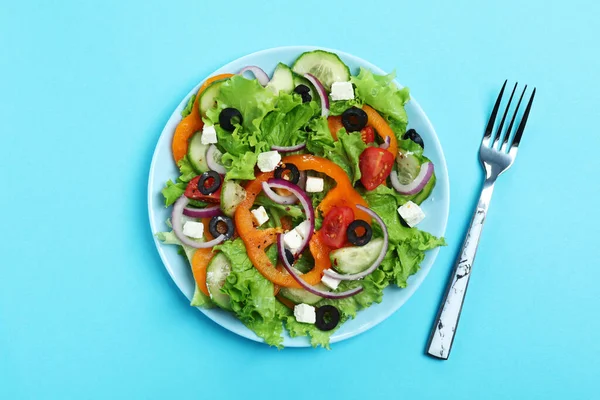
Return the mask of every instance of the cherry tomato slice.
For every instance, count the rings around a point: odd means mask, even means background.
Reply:
[[[392,169],[394,161],[394,157],[390,151],[376,147],[369,147],[363,151],[359,158],[359,166],[361,173],[361,182],[367,190],[373,190],[387,179]]]
[[[367,126],[360,131],[363,142],[367,144],[373,143],[375,139],[375,132],[373,128],[369,126]]]
[[[341,248],[347,240],[347,229],[350,223],[354,222],[354,212],[350,207],[342,206],[335,206],[337,207],[332,207],[325,217],[320,231],[322,236],[323,242],[328,246],[335,249]]]
[[[201,177],[202,176],[197,176],[190,181],[187,186],[184,194],[187,198],[207,202],[216,203],[220,203],[221,186],[214,192],[210,194],[206,195],[200,192],[198,188],[198,183]]]

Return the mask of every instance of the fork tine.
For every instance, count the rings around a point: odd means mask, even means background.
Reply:
[[[501,101],[507,82],[507,80],[505,80],[495,104],[492,112],[489,119],[484,135],[484,139],[492,137],[491,136],[492,132],[495,121],[497,114]]]
[[[536,91],[535,87],[527,106],[520,123],[518,128],[510,149],[518,147],[522,137],[526,124],[528,117]]]
[[[502,136],[502,129],[506,119],[506,117],[510,108],[518,83],[517,81],[511,93],[508,103],[504,112],[500,123],[497,129],[493,142],[491,146],[492,148],[496,146],[496,145],[500,140]]]
[[[511,135],[511,131],[514,123],[523,98],[527,88],[527,84],[525,86],[520,97],[513,115],[508,127],[504,136],[504,138],[500,147],[501,151],[505,151],[509,139]]]

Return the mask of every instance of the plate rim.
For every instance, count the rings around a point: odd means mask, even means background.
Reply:
[[[147,197],[149,222],[155,245],[164,266],[174,284],[187,299],[191,300],[178,283],[162,244],[158,241],[156,234],[161,231],[153,222],[153,198],[156,189],[152,178],[156,167],[160,139],[166,134],[172,119],[178,115],[181,120],[179,111],[187,102],[190,97],[195,94],[204,81],[210,77],[220,73],[229,65],[241,62],[245,59],[266,56],[270,53],[286,51],[293,51],[299,53],[315,50],[322,50],[336,53],[342,58],[352,59],[365,66],[377,73],[385,73],[385,71],[365,59],[340,50],[320,46],[298,45],[272,47],[256,51],[237,58],[221,66],[211,73],[190,90],[173,111],[165,123],[157,140],[153,153],[148,176],[148,186]],[[432,259],[430,265],[427,269],[420,268],[421,274],[402,289],[407,295],[381,312],[377,316],[353,330],[344,334],[332,335],[330,342],[331,344],[345,340],[358,335],[374,327],[387,319],[404,305],[413,295],[428,275],[436,260],[440,249],[439,247],[428,252]],[[439,137],[428,116],[418,102],[411,93],[410,101],[422,122],[433,134],[435,138],[435,147],[443,166],[443,180],[438,177],[438,181],[444,182],[443,189],[443,197],[447,199],[445,209],[441,209],[444,217],[441,227],[441,236],[445,236],[448,224],[450,203],[450,183],[447,162]],[[206,309],[195,307],[211,320],[229,331],[243,337],[257,342],[264,343],[263,339],[259,337],[247,327],[243,326],[243,329],[234,329],[222,323],[211,313],[212,309]],[[309,340],[302,342],[293,339],[290,343],[284,343],[284,347],[311,347]],[[395,78],[394,80],[396,84],[403,87]]]

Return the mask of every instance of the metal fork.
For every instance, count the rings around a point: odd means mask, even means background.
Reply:
[[[511,132],[527,87],[526,84],[520,96],[515,110],[507,129],[503,132],[504,124],[517,88],[518,83],[515,84],[495,135],[492,134],[499,108],[503,97],[507,82],[505,81],[490,116],[479,151],[479,157],[485,172],[485,179],[480,197],[458,259],[455,265],[427,345],[427,353],[432,356],[444,360],[448,359],[454,339],[471,273],[483,226],[494,188],[496,179],[513,164],[526,124],[536,91],[534,88],[515,134],[511,142]]]

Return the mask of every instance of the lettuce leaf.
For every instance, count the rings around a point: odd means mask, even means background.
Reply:
[[[219,93],[216,98],[217,107],[211,109],[207,111],[207,118],[216,126],[219,122],[219,116],[221,111],[226,108],[235,108],[242,114],[243,120],[241,125],[247,134],[251,134],[258,131],[263,118],[271,111],[273,110],[276,97],[273,92],[261,86],[256,79],[247,79],[239,75],[235,75],[223,83],[219,89]]]
[[[352,172],[350,178],[353,184],[360,180],[361,176],[361,172],[359,166],[359,158],[362,152],[367,148],[366,144],[362,140],[361,132],[346,133],[345,129],[341,129],[338,133],[338,140],[342,145],[343,150],[348,161]]]
[[[196,96],[195,94],[194,94],[190,96],[186,105],[182,111],[181,112],[181,117],[184,118],[188,116],[191,113],[192,109]]]
[[[351,81],[356,87],[356,92],[359,98],[378,111],[392,118],[399,124],[408,124],[408,118],[404,106],[410,99],[410,96],[408,88],[399,89],[392,80],[395,78],[395,72],[387,75],[376,75],[367,69],[361,68],[358,76],[351,77]]]
[[[334,101],[330,102],[330,115],[337,116],[342,114],[348,109],[352,107],[362,108],[363,104],[360,98],[354,98],[356,99],[348,100]]]
[[[177,163],[180,171],[180,175],[176,182],[169,180],[167,181],[165,186],[161,192],[165,200],[165,207],[169,207],[180,197],[184,194],[188,182],[198,175],[193,169],[186,156]]]
[[[331,135],[326,117],[322,117],[317,119],[313,119],[309,124],[309,128],[310,130],[307,141],[307,149],[310,153],[320,157],[324,157],[327,150],[334,146],[334,141]]]
[[[301,128],[304,128],[315,114],[316,102],[302,103],[300,96],[283,93],[279,96],[275,110],[269,113],[263,120],[260,126],[261,132],[261,141],[267,145],[265,149],[259,149],[265,151],[270,149],[272,145],[286,146],[290,146],[305,142],[307,138],[308,133]]]
[[[281,320],[276,311],[277,301],[274,295],[274,288],[272,283],[261,275],[253,266],[248,256],[243,241],[239,238],[233,241],[228,241],[214,248],[220,251],[229,259],[232,269],[223,287],[222,291],[230,296],[232,309],[237,316],[246,326],[252,330],[268,344],[273,346],[282,347],[282,336],[283,328]]]

